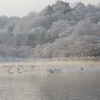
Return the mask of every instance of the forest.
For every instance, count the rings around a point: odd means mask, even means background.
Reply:
[[[72,8],[69,3],[61,1],[56,1],[56,3],[51,5],[46,6],[46,7],[39,12],[38,13],[34,11],[23,17],[16,17],[12,16],[10,17],[4,16],[0,16],[0,58],[36,58],[72,58],[77,57],[75,58],[88,57],[100,57],[100,4],[96,5],[90,5],[92,4],[85,5],[82,3],[76,3]]]

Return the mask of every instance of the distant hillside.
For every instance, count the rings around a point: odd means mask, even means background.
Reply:
[[[90,4],[86,6],[82,3],[79,3],[72,7],[68,3],[61,1],[57,1],[55,4],[47,6],[43,10],[38,13],[34,12],[30,12],[28,15],[21,18],[15,17],[10,17],[4,16],[0,17],[0,58],[10,57],[17,58],[59,58],[86,57],[100,57],[100,5],[95,6]]]

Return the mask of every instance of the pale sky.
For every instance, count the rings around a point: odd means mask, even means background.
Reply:
[[[50,5],[56,2],[58,0],[0,0],[0,15],[15,16],[23,16],[27,15],[30,11],[34,11],[38,12],[45,7],[50,4]],[[74,3],[81,2],[85,4],[89,4],[87,3],[92,4],[98,5],[96,4],[100,3],[100,0],[61,0],[67,2],[68,2],[72,4]]]

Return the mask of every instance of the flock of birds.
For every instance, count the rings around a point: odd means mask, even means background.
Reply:
[[[26,73],[28,69],[29,72],[30,71],[34,70],[35,73],[36,70],[41,71],[39,68],[39,66],[29,65],[21,65],[13,66],[15,65],[12,66],[8,65],[10,66],[6,65],[4,66],[3,66],[0,68],[6,69],[7,73],[10,74],[14,74],[14,72],[17,72],[19,74],[23,73],[26,69]],[[55,67],[51,65],[52,66],[46,67],[46,72],[51,73],[59,73],[63,72],[63,69],[60,67]],[[80,71],[83,71],[85,69],[82,67],[80,67]],[[73,68],[67,67],[67,71],[68,70]]]
[[[37,66],[32,65],[24,66],[26,65],[16,66],[13,65],[13,66],[8,65],[10,66],[7,65],[3,65],[5,66],[1,66],[1,68],[6,70],[8,74],[14,74],[15,70],[14,72],[15,69],[17,73],[20,74],[24,72],[24,70],[34,70],[36,67],[38,71],[39,69],[39,67]],[[61,73],[62,69],[59,67],[60,68],[56,68],[52,66],[48,67],[50,68],[46,68],[46,72],[51,73]]]
[[[11,65],[13,66],[8,65],[4,65],[2,66],[1,67],[1,68],[7,70],[7,73],[10,74],[14,74],[14,69],[17,73],[18,71],[18,74],[22,73],[25,69],[29,69],[34,70],[34,68],[37,66],[29,65],[31,66],[18,65]]]

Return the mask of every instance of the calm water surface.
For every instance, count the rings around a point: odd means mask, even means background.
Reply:
[[[61,73],[55,74],[55,73],[53,74],[20,74],[4,75],[0,75],[0,100],[100,100],[100,73],[85,73],[75,74],[77,73],[59,74]]]

